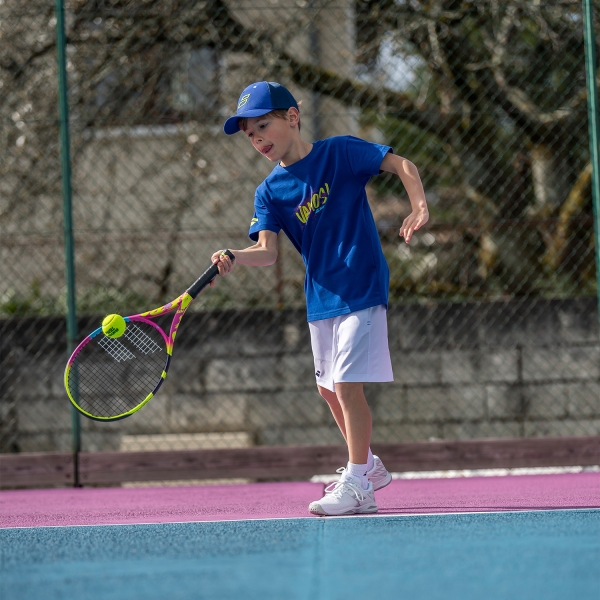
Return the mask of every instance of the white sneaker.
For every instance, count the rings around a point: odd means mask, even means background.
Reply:
[[[333,516],[369,513],[376,513],[378,510],[374,497],[374,490],[371,481],[367,490],[362,489],[360,479],[343,471],[341,480],[330,484],[325,490],[325,495],[320,501],[312,502],[309,506],[309,510],[312,514]]]
[[[374,455],[374,465],[372,469],[367,472],[367,479],[373,484],[374,492],[390,484],[392,480],[392,476],[387,470],[379,457]]]

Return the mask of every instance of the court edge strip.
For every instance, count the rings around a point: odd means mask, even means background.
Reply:
[[[216,523],[233,523],[279,521],[326,521],[334,519],[354,519],[359,518],[398,519],[416,517],[452,516],[469,515],[479,515],[537,513],[560,512],[600,512],[600,506],[596,507],[532,509],[487,511],[444,512],[400,514],[360,514],[329,516],[285,517],[262,518],[185,521],[152,522],[134,523],[110,523],[63,525],[46,525],[18,527],[0,525],[0,531],[9,530],[52,529],[84,528],[95,527],[128,527],[158,525],[170,525]]]

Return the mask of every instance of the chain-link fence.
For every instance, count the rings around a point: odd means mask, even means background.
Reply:
[[[158,1],[72,0],[65,4],[79,332],[88,333],[109,312],[128,314],[163,304],[180,294],[205,269],[213,250],[246,247],[255,188],[272,168],[241,136],[223,136],[221,123],[234,109],[240,90],[256,79],[281,81],[301,100],[302,132],[307,141],[349,133],[392,146],[420,168],[432,219],[408,247],[396,235],[411,206],[399,179],[386,175],[372,179],[367,190],[391,273],[389,322],[396,383],[368,388],[376,441],[600,434],[600,366],[582,14],[580,1],[263,0]],[[0,0],[0,130],[2,138],[0,168],[0,287],[2,382],[0,451],[67,451],[70,447],[70,406],[61,382],[66,357],[64,265],[54,6],[40,0]],[[157,397],[132,418],[109,424],[83,422],[83,450],[173,449],[276,444],[343,443],[316,389],[303,304],[303,262],[283,236],[277,264],[263,269],[240,268],[199,297],[184,319],[170,374]],[[597,32],[600,2],[594,2]]]

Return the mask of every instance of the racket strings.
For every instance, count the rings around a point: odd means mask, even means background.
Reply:
[[[71,392],[75,386],[78,392],[72,395],[78,399],[78,403],[83,410],[94,416],[103,417],[113,417],[128,412],[140,404],[154,389],[159,381],[163,366],[162,362],[152,374],[142,372],[138,369],[132,373],[117,372],[113,370],[107,370],[106,365],[84,365],[80,363],[73,366],[69,383]],[[159,374],[157,369],[161,369]]]
[[[98,343],[108,354],[118,362],[122,360],[129,360],[135,358],[135,355],[128,350],[123,344],[116,339],[113,339],[106,336],[102,336]]]
[[[161,351],[161,347],[137,325],[131,322],[126,329],[124,336],[140,351],[145,354]]]
[[[156,327],[146,323],[129,323],[123,336],[116,339],[108,338],[101,333],[87,343],[74,359],[69,372],[67,384],[72,396],[83,411],[94,417],[115,417],[129,412],[141,404],[156,388],[161,381],[168,357],[163,337]]]
[[[159,380],[156,372],[149,374],[136,369],[135,373],[126,373],[127,380],[125,384],[116,383],[123,380],[122,374],[114,371],[107,372],[106,365],[84,365],[80,363],[77,367],[77,377],[79,404],[85,411],[95,416],[114,416],[125,413],[141,403],[154,388]],[[107,378],[113,378],[113,382],[107,382]],[[162,369],[163,363],[156,365]]]

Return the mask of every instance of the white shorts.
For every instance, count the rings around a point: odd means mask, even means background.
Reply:
[[[394,381],[388,344],[387,313],[385,306],[381,305],[348,314],[309,323],[317,384],[331,391],[335,391],[335,383],[350,382],[385,382]]]

